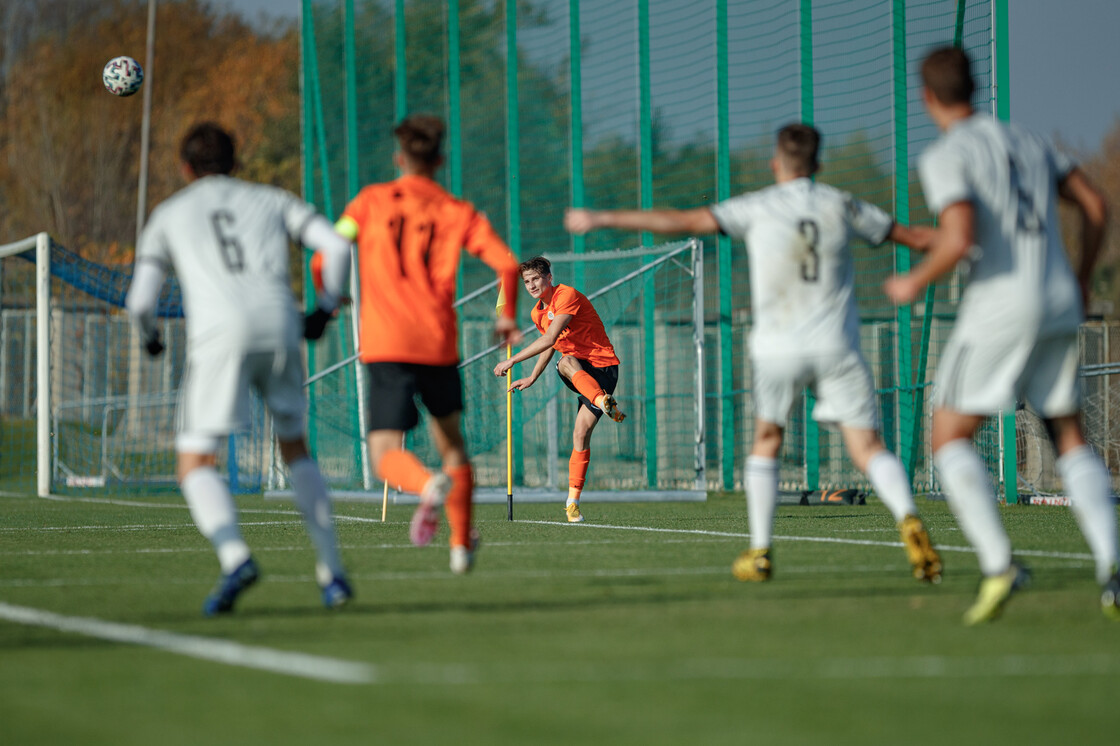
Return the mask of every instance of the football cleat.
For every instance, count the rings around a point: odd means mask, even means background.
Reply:
[[[410,541],[416,546],[425,546],[430,542],[439,528],[439,520],[438,509],[443,503],[452,485],[450,477],[442,471],[432,475],[423,489],[420,498],[420,503],[413,515],[410,524]]]
[[[1101,597],[1101,601],[1102,611],[1106,617],[1115,621],[1120,621],[1120,570],[1117,570],[1103,587]]]
[[[1030,574],[1028,569],[1012,561],[1007,570],[996,575],[987,576],[982,579],[976,601],[964,614],[963,621],[966,626],[972,626],[998,618],[1011,595],[1029,584]]]
[[[573,523],[583,522],[584,518],[581,513],[578,501],[567,505],[566,506],[565,510],[568,522]]]
[[[601,398],[598,405],[601,410],[611,418],[614,422],[621,422],[625,420],[626,416],[620,409],[617,402],[613,396],[609,394],[604,394]]]
[[[772,573],[771,553],[769,548],[757,548],[744,551],[733,561],[732,570],[735,577],[739,580],[745,582],[764,582],[770,580]]]
[[[204,601],[203,612],[204,616],[213,616],[231,611],[238,596],[257,581],[260,575],[259,569],[254,560],[250,557],[229,574],[223,574],[210,594]]]
[[[899,531],[911,565],[914,578],[920,581],[936,584],[941,582],[942,565],[939,555],[932,545],[929,535],[920,518],[913,515],[907,515],[899,525]]]
[[[353,597],[353,590],[345,577],[341,576],[335,576],[329,583],[321,588],[321,592],[323,604],[327,609],[336,609],[340,608],[349,602]]]
[[[480,541],[478,533],[472,530],[470,537],[470,548],[459,545],[450,547],[450,569],[453,574],[459,575],[463,575],[469,572],[473,567],[476,552],[480,545]]]

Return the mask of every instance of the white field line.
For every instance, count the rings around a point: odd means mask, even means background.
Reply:
[[[376,669],[368,664],[242,644],[227,640],[180,634],[91,618],[65,616],[46,611],[0,602],[0,618],[15,623],[51,629],[109,641],[154,648],[181,655],[235,666],[260,670],[291,676],[335,683],[354,684],[373,683],[377,678]]]
[[[885,680],[1048,677],[1120,676],[1120,656],[1105,653],[1058,655],[1010,655],[982,657],[923,656],[802,659],[781,658],[745,659],[686,659],[661,663],[577,663],[562,661],[545,664],[465,665],[430,664],[383,671],[380,683],[454,685],[501,683],[597,683],[613,681],[636,682],[723,680],[739,681],[852,680]]]
[[[382,666],[241,644],[232,641],[167,632],[91,618],[71,617],[0,602],[0,619],[127,644],[144,646],[203,660],[332,683],[459,686],[500,683],[643,682],[723,680],[759,680],[782,681],[831,679],[836,681],[989,678],[1113,677],[1120,675],[1120,656],[1104,653],[1052,655],[1011,655],[979,657],[925,656],[804,659],[778,658],[739,658],[685,659],[660,663],[578,663],[559,661],[537,664],[514,663],[495,665],[424,663]]]
[[[601,529],[720,537],[729,538],[748,539],[751,534],[744,532],[722,532],[697,529],[676,529],[636,526],[583,523],[575,525],[557,521],[520,521],[524,523],[562,527],[571,530]],[[845,545],[887,547],[904,547],[900,541],[882,541],[833,537],[795,536],[776,535],[771,537],[776,541],[841,544]],[[1045,558],[1091,560],[1092,555],[1084,553],[1057,552],[1044,550],[1015,550],[1014,555]],[[936,548],[940,551],[974,553],[973,547],[937,544]]]

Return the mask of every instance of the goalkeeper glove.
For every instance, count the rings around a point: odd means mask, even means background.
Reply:
[[[320,308],[316,308],[315,310],[305,315],[304,324],[304,339],[313,341],[321,338],[329,321],[332,317],[332,312],[326,311]]]
[[[163,352],[165,348],[161,340],[161,336],[158,330],[152,332],[144,342],[144,349],[150,356],[154,357],[158,356]]]

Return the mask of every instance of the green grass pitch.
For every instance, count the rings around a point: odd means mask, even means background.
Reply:
[[[456,578],[447,571],[446,527],[429,548],[413,548],[406,541],[410,508],[394,506],[382,525],[379,504],[339,503],[339,533],[358,597],[338,614],[322,610],[311,574],[312,554],[297,516],[286,502],[241,498],[242,521],[265,576],[228,618],[203,619],[198,608],[217,574],[216,561],[178,498],[126,504],[0,496],[0,611],[0,706],[0,742],[7,744],[422,744],[663,744],[1110,743],[1120,682],[1120,627],[1102,617],[1087,548],[1066,508],[1012,507],[1003,510],[1016,549],[1034,571],[1033,587],[1013,598],[1001,620],[973,630],[959,624],[979,580],[975,559],[943,502],[919,501],[934,540],[943,550],[945,580],[937,587],[912,581],[892,520],[878,503],[862,507],[779,507],[775,531],[775,577],[766,586],[737,583],[729,564],[747,542],[743,495],[712,494],[706,504],[585,504],[586,524],[566,525],[561,505],[518,505],[514,523],[505,521],[505,505],[475,508],[484,543],[473,574]],[[208,651],[254,651],[268,660],[311,660],[304,672],[264,670],[240,659],[222,662],[150,646],[162,634]],[[90,626],[105,621],[146,644],[10,620],[14,608]],[[312,678],[320,666],[360,671],[365,683],[340,683]]]

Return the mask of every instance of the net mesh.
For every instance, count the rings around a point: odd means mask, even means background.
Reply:
[[[563,233],[560,216],[565,205],[611,208],[697,206],[772,183],[768,163],[776,128],[800,118],[814,123],[825,133],[821,179],[877,204],[906,223],[929,222],[914,171],[917,155],[937,134],[922,110],[916,64],[934,46],[958,42],[973,56],[978,110],[994,110],[992,12],[988,0],[914,0],[886,3],[876,0],[755,0],[584,2],[568,0],[420,2],[359,2],[349,24],[341,0],[305,0],[303,22],[308,197],[329,210],[340,211],[358,184],[392,179],[389,135],[393,119],[424,110],[448,120],[448,166],[440,177],[450,190],[481,207],[518,255],[597,252],[634,244],[634,236],[608,231],[572,238]],[[862,346],[874,369],[887,443],[905,459],[918,489],[935,489],[927,434],[929,385],[959,294],[951,282],[912,311],[897,312],[880,292],[882,281],[908,257],[889,248],[857,247],[857,292],[864,323]],[[752,318],[745,247],[706,236],[704,241],[707,362],[706,470],[711,487],[741,487],[740,468],[752,438],[750,367],[744,339]],[[812,425],[809,403],[790,420],[780,473],[787,488],[866,485],[847,460],[837,437]],[[465,290],[487,281],[486,268],[463,265]],[[984,453],[997,475],[999,438]],[[354,40],[352,60],[346,53],[348,35]],[[311,361],[316,371],[334,359]],[[574,267],[573,284],[581,286],[580,269]],[[658,236],[640,237],[649,246]]]
[[[696,439],[702,402],[696,347],[698,332],[694,275],[700,254],[693,242],[679,242],[655,248],[603,252],[581,256],[568,254],[549,256],[555,283],[570,284],[576,272],[583,278],[579,290],[589,298],[605,325],[621,362],[615,396],[628,419],[620,425],[607,421],[597,426],[593,443],[595,462],[588,476],[588,489],[693,489],[699,480]],[[465,295],[456,306],[460,322],[461,376],[465,403],[463,427],[478,486],[505,486],[507,481],[507,379],[493,376],[493,368],[506,353],[492,343],[497,285],[492,281]],[[512,396],[513,443],[515,480],[518,485],[551,489],[565,488],[577,400],[552,371],[546,371],[533,386]],[[317,410],[311,425],[313,447],[328,480],[337,488],[350,490],[381,489],[381,484],[363,473],[357,412],[360,405],[354,394],[361,369],[347,364],[312,384]],[[408,435],[407,446],[428,464],[439,462],[428,432],[425,412],[422,423]],[[535,357],[514,369],[515,378],[528,375],[536,361]],[[643,361],[650,355],[657,360],[653,375]],[[539,334],[527,328],[526,344]],[[346,333],[343,325],[339,325],[336,336]],[[335,356],[342,355],[342,345],[336,346]]]

